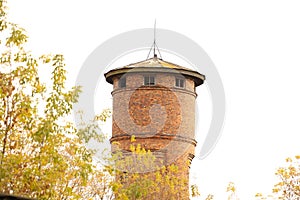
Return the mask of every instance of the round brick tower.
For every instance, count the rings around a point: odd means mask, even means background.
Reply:
[[[113,119],[111,143],[118,142],[121,149],[125,152],[129,151],[132,135],[134,135],[137,143],[142,145],[146,150],[151,150],[158,159],[162,160],[164,165],[169,165],[173,163],[180,166],[192,160],[194,156],[194,151],[197,143],[194,138],[195,132],[195,101],[197,96],[195,88],[204,82],[205,76],[197,72],[163,60],[154,55],[154,57],[140,62],[135,63],[119,68],[111,70],[105,74],[106,82],[113,84],[113,89],[112,93],[113,99]],[[185,174],[188,181],[188,168]]]

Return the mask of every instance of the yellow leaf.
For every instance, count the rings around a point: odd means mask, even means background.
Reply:
[[[132,135],[131,138],[131,142],[135,142],[136,140],[134,135]]]

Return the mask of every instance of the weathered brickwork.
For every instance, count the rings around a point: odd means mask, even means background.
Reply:
[[[179,163],[186,163],[188,159],[188,154],[194,154],[194,148],[197,142],[194,140],[195,114],[195,100],[196,96],[194,88],[194,83],[191,78],[185,77],[185,88],[179,88],[175,87],[175,77],[183,77],[176,74],[163,73],[157,74],[151,74],[155,76],[155,85],[151,86],[144,86],[143,83],[144,74],[128,73],[126,76],[126,88],[118,88],[118,82],[120,77],[114,79],[113,104],[113,136],[111,140],[119,142],[121,148],[128,150],[131,144],[130,139],[131,135],[135,135],[136,139],[136,143],[142,144],[144,148],[154,151],[161,150],[166,150],[165,159],[165,163],[170,164],[174,162]]]

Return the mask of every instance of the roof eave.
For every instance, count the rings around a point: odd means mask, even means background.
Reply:
[[[184,69],[176,69],[161,67],[136,67],[132,68],[122,68],[110,70],[110,71],[104,74],[106,81],[112,84],[113,84],[113,77],[118,76],[120,76],[127,73],[165,73],[180,74],[184,76],[188,76],[192,78],[194,80],[195,84],[195,86],[199,86],[199,85],[203,84],[204,80],[205,80],[205,76],[196,71]]]

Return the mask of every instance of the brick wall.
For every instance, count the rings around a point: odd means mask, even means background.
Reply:
[[[128,73],[122,77],[118,76],[113,77],[113,89],[112,93],[113,99],[113,119],[111,143],[117,142],[120,148],[126,151],[130,151],[129,148],[132,143],[130,140],[133,134],[136,139],[135,143],[140,144],[146,149],[152,151],[154,155],[159,155],[165,165],[175,164],[181,168],[183,177],[188,180],[189,173],[189,169],[185,164],[191,161],[194,156],[196,141],[194,140],[195,124],[195,101],[196,97],[194,80],[188,77],[184,77],[177,73],[152,73],[155,77],[155,86],[144,86],[144,75],[150,74],[132,73]],[[185,85],[183,89],[175,86],[175,78],[185,78]],[[118,81],[126,76],[126,88],[119,88]],[[116,147],[112,144],[112,150]]]
[[[192,78],[185,77],[185,88],[181,88],[175,87],[175,77],[183,77],[178,74],[164,73],[154,74],[156,84],[153,86],[143,86],[143,79],[145,74],[131,73],[126,73],[126,88],[118,88],[118,80],[122,77],[115,77],[113,80],[114,89],[112,93],[113,99],[113,125],[112,130],[113,134],[111,142],[118,141],[122,149],[129,150],[131,134],[136,136],[136,143],[142,144],[144,148],[154,151],[159,150],[166,150],[166,163],[181,162],[186,162],[189,154],[194,154],[194,149],[197,143],[194,139],[195,123],[195,100],[196,96],[194,82]]]

